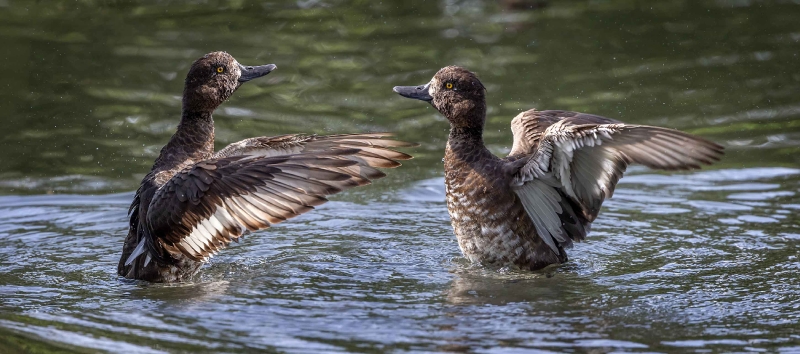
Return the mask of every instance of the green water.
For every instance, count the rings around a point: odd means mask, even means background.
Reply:
[[[800,4],[796,1],[569,1],[517,0],[222,2],[149,2],[95,1],[29,2],[0,0],[1,59],[0,105],[0,352],[117,351],[147,352],[342,351],[366,352],[433,351],[497,352],[535,350],[561,352],[800,351],[800,82]],[[432,107],[394,95],[392,86],[423,84],[442,66],[458,64],[478,73],[488,91],[487,144],[500,156],[511,147],[510,118],[529,108],[584,111],[635,123],[665,126],[701,135],[727,147],[725,159],[704,171],[667,175],[632,167],[602,211],[587,240],[569,251],[571,262],[543,273],[499,272],[468,264],[458,251],[444,204],[441,161],[448,124]],[[117,279],[114,269],[126,229],[126,212],[132,193],[177,125],[184,75],[193,59],[223,49],[247,65],[277,63],[278,69],[265,78],[247,84],[216,112],[217,147],[254,135],[394,131],[400,139],[419,142],[412,160],[373,185],[337,196],[316,211],[247,238],[216,257],[195,283],[173,286],[135,284]]]

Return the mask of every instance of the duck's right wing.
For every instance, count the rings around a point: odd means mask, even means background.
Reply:
[[[294,134],[271,137],[256,137],[247,139],[231,144],[214,154],[213,158],[221,158],[235,156],[245,156],[249,158],[264,156],[269,157],[305,153],[315,153],[324,152],[336,149],[359,149],[357,153],[345,157],[358,163],[354,166],[341,168],[342,172],[360,174],[362,183],[368,183],[369,179],[381,178],[386,175],[374,167],[391,168],[401,165],[396,160],[407,160],[412,158],[410,155],[393,150],[393,148],[418,146],[416,144],[390,139],[391,133],[363,133],[361,134],[347,134],[320,136],[316,135]]]
[[[513,137],[513,145],[509,156],[525,156],[533,153],[544,135],[547,128],[559,121],[566,119],[570,119],[573,124],[607,124],[620,123],[619,121],[601,116],[577,112],[558,110],[548,110],[540,111],[533,109],[520,113],[512,119],[511,126]]]
[[[396,167],[401,164],[394,159],[409,159],[408,155],[388,149],[367,146],[360,148],[341,148],[275,156],[255,156],[243,154],[209,159],[198,163],[175,175],[156,192],[148,207],[147,224],[149,235],[125,263],[129,264],[144,253],[163,262],[167,258],[160,249],[176,254],[180,253],[195,261],[204,261],[239,237],[247,230],[253,231],[265,228],[306,212],[327,201],[325,196],[368,183],[386,175],[374,167]]]
[[[605,124],[585,124],[581,119],[565,118],[549,126],[542,135],[532,154],[511,163],[509,167],[513,175],[515,191],[535,225],[538,234],[558,254],[556,243],[565,245],[585,237],[587,224],[595,219],[604,199],[612,195],[616,184],[630,163],[639,163],[654,169],[679,170],[698,168],[703,164],[711,164],[722,156],[723,148],[713,142],[672,129],[619,123]]]

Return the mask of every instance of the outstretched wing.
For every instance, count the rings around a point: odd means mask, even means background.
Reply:
[[[150,237],[133,252],[126,262],[128,264],[148,250],[148,254],[163,260],[165,255],[159,254],[156,242],[169,252],[183,254],[194,261],[204,261],[242,235],[246,230],[255,231],[304,213],[327,201],[326,196],[352,187],[369,184],[371,180],[386,176],[375,167],[390,168],[400,166],[399,160],[411,159],[410,155],[392,150],[388,146],[414,146],[410,144],[379,138],[386,135],[360,134],[347,139],[337,135],[337,145],[307,144],[316,140],[335,140],[327,137],[303,136],[286,136],[273,138],[271,146],[263,142],[259,151],[257,139],[267,142],[269,138],[253,138],[230,146],[211,159],[200,162],[174,176],[156,192],[148,207],[147,220]],[[346,145],[363,145],[358,148],[351,148]],[[302,144],[313,147],[303,149]]]
[[[358,163],[354,166],[338,169],[342,172],[360,176],[359,182],[363,184],[369,183],[369,180],[384,177],[384,173],[374,168],[393,168],[401,165],[396,160],[408,160],[412,156],[391,149],[393,148],[418,146],[416,144],[390,139],[391,133],[363,133],[361,134],[348,134],[321,136],[315,135],[294,134],[271,137],[257,137],[247,139],[231,144],[214,154],[213,158],[219,158],[235,156],[246,156],[250,158],[262,156],[277,156],[293,154],[325,152],[335,149],[359,149],[357,153],[345,157]]]
[[[519,161],[514,179],[515,190],[535,225],[538,233],[553,250],[558,253],[556,244],[569,245],[572,241],[585,238],[588,224],[596,218],[605,197],[611,197],[616,184],[630,163],[639,163],[654,169],[679,170],[699,168],[701,164],[711,164],[723,155],[723,147],[712,142],[673,129],[617,123],[605,124],[583,124],[586,120],[576,117],[563,119],[551,125],[545,130],[532,153],[526,158]]]
[[[622,123],[613,119],[590,114],[576,112],[557,110],[550,110],[540,111],[533,109],[517,114],[511,123],[511,128],[513,136],[513,145],[509,156],[523,156],[532,154],[543,136],[547,128],[558,121],[569,118],[571,119],[572,124],[603,124]]]

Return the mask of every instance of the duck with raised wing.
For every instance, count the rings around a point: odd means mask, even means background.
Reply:
[[[416,145],[389,139],[385,133],[374,133],[322,136],[300,134],[251,138],[230,145],[215,153],[213,111],[233,94],[243,83],[266,75],[276,68],[274,64],[259,66],[242,66],[226,52],[213,52],[193,62],[186,78],[182,102],[182,116],[176,132],[162,149],[151,170],[144,178],[129,209],[130,225],[118,266],[118,274],[126,278],[160,282],[174,282],[190,279],[205,261],[247,232],[263,229],[306,212],[327,201],[326,196],[386,176],[378,168],[395,168],[412,156],[391,149]]]
[[[450,122],[450,131],[444,157],[446,200],[453,228],[461,251],[470,261],[502,266],[512,266],[532,270],[568,261],[564,249],[585,238],[606,197],[612,197],[615,186],[630,163],[638,163],[654,169],[673,170],[693,169],[718,161],[723,154],[723,147],[710,141],[672,129],[650,126],[625,124],[619,121],[595,115],[567,111],[531,110],[520,113],[512,121],[513,144],[510,154],[503,159],[494,155],[485,147],[482,136],[486,113],[485,88],[473,73],[460,67],[450,66],[438,71],[426,85],[394,87],[394,91],[402,96],[430,102]]]

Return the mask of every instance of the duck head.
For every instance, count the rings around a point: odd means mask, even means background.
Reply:
[[[213,52],[207,54],[193,63],[186,77],[183,99],[183,106],[184,110],[211,112],[215,109],[232,95],[243,83],[268,74],[277,67],[273,64],[257,66],[246,66],[238,63],[232,56],[225,52]]]
[[[453,128],[483,128],[486,110],[485,97],[485,88],[475,74],[463,68],[456,66],[449,66],[439,70],[434,76],[429,83],[417,86],[395,86],[393,91],[405,97],[422,100],[430,103],[442,114],[447,118]]]

